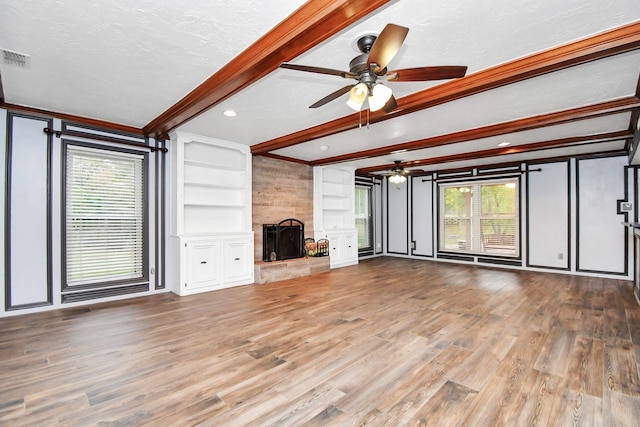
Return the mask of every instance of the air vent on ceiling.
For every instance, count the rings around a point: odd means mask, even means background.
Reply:
[[[30,58],[28,55],[13,51],[5,49],[1,49],[2,53],[2,62],[5,64],[18,67],[25,68],[29,68],[30,62]]]

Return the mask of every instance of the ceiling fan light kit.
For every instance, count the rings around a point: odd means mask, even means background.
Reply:
[[[406,176],[405,176],[401,174],[394,174],[389,177],[389,181],[394,184],[400,184],[406,181]]]
[[[390,183],[396,184],[400,184],[406,182],[406,176],[407,172],[404,167],[401,166],[401,161],[398,160],[394,161],[395,165],[391,170],[391,174],[388,179]]]
[[[376,111],[382,109],[390,99],[392,95],[392,90],[388,87],[382,84],[377,83],[373,88],[372,93],[368,98],[369,106],[371,111]]]
[[[392,90],[388,87],[382,84],[378,83],[371,88],[364,83],[359,83],[353,87],[350,91],[349,99],[347,101],[347,105],[355,111],[360,111],[362,106],[367,99],[368,101],[370,111],[378,111],[384,107],[392,96]]]
[[[320,67],[283,63],[279,67],[301,71],[330,75],[357,80],[357,84],[339,89],[314,103],[308,108],[317,108],[330,102],[349,92],[348,106],[356,111],[360,111],[364,102],[368,100],[370,112],[382,109],[387,112],[391,112],[397,107],[397,103],[390,88],[378,82],[378,78],[393,82],[422,81],[440,80],[463,77],[467,71],[467,66],[437,66],[412,68],[388,71],[387,66],[400,49],[408,33],[408,28],[392,24],[387,24],[378,37],[371,34],[361,36],[355,44],[362,53],[350,61],[349,72]]]
[[[360,110],[368,94],[369,90],[367,86],[363,83],[360,83],[352,87],[349,94],[349,98],[347,101],[348,106],[356,111]]]

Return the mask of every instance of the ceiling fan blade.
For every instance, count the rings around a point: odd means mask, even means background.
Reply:
[[[426,171],[422,169],[409,169],[411,170],[406,170],[405,174],[406,173],[408,175],[420,175],[426,173]]]
[[[397,53],[405,39],[409,29],[404,27],[393,24],[387,24],[375,41],[369,53],[367,66],[370,68],[371,64],[377,64],[377,68],[373,71],[379,71],[385,69],[389,63]]]
[[[317,108],[322,106],[348,92],[349,92],[354,85],[350,85],[343,87],[328,95],[308,107],[310,108]]]
[[[396,99],[392,94],[391,96],[385,105],[383,106],[383,110],[388,113],[392,111],[398,107],[398,105]]]
[[[280,64],[280,68],[292,69],[293,70],[308,72],[323,74],[339,76],[345,78],[354,78],[358,76],[349,72],[332,69],[320,67],[300,65],[285,63]]]
[[[425,81],[450,79],[464,77],[467,70],[467,66],[434,66],[430,67],[423,67],[395,70],[389,71],[387,75],[387,81],[393,81],[407,82],[414,81]]]

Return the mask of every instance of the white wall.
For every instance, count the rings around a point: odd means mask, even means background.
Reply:
[[[385,216],[383,213],[383,206],[386,206],[386,197],[383,197],[383,184],[379,182],[379,185],[373,185],[373,196],[374,204],[373,208],[374,232],[374,254],[381,254],[384,252],[383,243],[384,242],[383,233],[384,228],[383,224],[383,220]]]
[[[387,181],[387,243],[386,252],[389,253],[408,255],[409,242],[408,205],[409,201],[408,196],[408,192],[409,180],[399,184],[393,184]]]
[[[417,176],[411,178],[411,206],[412,246],[411,255],[431,257],[434,255],[434,237],[433,216],[434,200],[433,181],[431,176]]]
[[[62,238],[63,228],[61,223],[62,189],[62,151],[63,139],[97,144],[110,145],[93,137],[69,136],[56,137],[43,132],[46,127],[61,131],[63,124],[62,120],[9,112],[0,108],[0,163],[3,183],[0,187],[0,197],[4,207],[0,214],[2,225],[0,232],[3,241],[0,274],[3,279],[3,288],[0,292],[0,317],[11,315],[54,309],[151,294],[166,291],[162,261],[164,248],[163,223],[163,200],[161,192],[163,174],[156,167],[156,163],[161,163],[159,153],[149,153],[149,161],[146,166],[148,174],[148,246],[149,288],[147,292],[62,304]],[[104,136],[124,137],[110,132],[99,131]],[[8,183],[9,192],[4,194]],[[97,130],[86,130],[95,134]],[[10,155],[6,159],[7,148]],[[5,235],[5,225],[8,231]]]
[[[527,266],[534,267],[560,269],[569,270],[571,261],[570,238],[571,199],[570,188],[570,161],[565,161],[547,163],[531,164],[530,168],[534,171],[527,175],[527,187],[525,191],[525,197],[527,220],[525,231],[527,239]]]
[[[51,125],[49,120],[15,116],[11,121],[11,131],[10,158],[6,166],[9,173],[8,204],[8,242],[6,254],[10,254],[6,264],[5,288],[8,292],[7,306],[11,308],[29,307],[34,305],[54,303],[51,296],[52,281],[49,260],[50,242],[49,225],[50,209],[48,185],[50,181],[51,167],[49,156],[52,140],[42,129]]]
[[[576,165],[577,207],[578,211],[577,220],[577,270],[582,271],[626,274],[627,265],[626,254],[627,249],[625,246],[630,230],[620,224],[626,219],[624,214],[618,214],[618,200],[625,200],[630,199],[630,195],[625,195],[625,183],[627,179],[625,168],[628,160],[624,157],[612,157],[600,159],[582,159],[577,161]]]
[[[522,164],[521,207],[522,252],[519,259],[493,259],[487,256],[464,256],[469,262],[477,263],[540,271],[558,271],[574,274],[633,279],[632,259],[633,255],[632,234],[621,222],[634,219],[632,212],[627,215],[618,212],[619,200],[633,202],[634,182],[627,167],[628,160],[626,156],[601,157],[530,161]],[[436,173],[434,182],[414,177],[400,186],[390,185],[387,193],[388,255],[405,256],[406,250],[414,242],[415,247],[408,256],[423,259],[432,255],[432,259],[451,262],[437,255],[437,214]],[[410,193],[410,201],[405,195]]]

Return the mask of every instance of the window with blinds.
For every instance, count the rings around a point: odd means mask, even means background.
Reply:
[[[519,257],[519,217],[518,190],[519,180],[514,178],[496,180],[467,182],[445,183],[439,184],[439,250],[445,252],[457,252],[473,254],[493,255],[515,257]]]
[[[371,197],[372,190],[371,186],[362,186],[356,185],[355,190],[355,223],[358,235],[358,249],[361,251],[366,250],[371,251],[373,248],[373,233]]]
[[[113,286],[138,282],[145,278],[145,217],[144,198],[145,180],[143,155],[104,149],[99,149],[76,145],[66,145],[65,205],[64,209],[65,221],[65,288]]]

